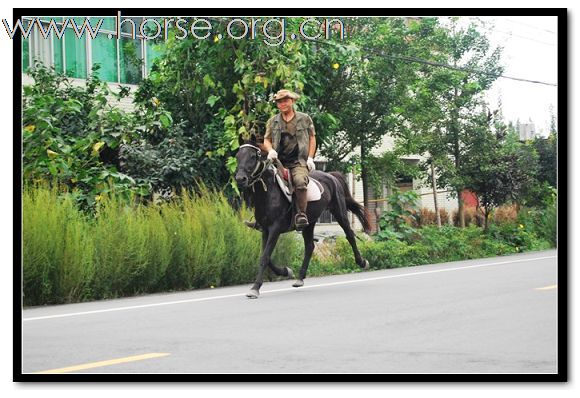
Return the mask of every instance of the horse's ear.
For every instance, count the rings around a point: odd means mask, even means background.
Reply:
[[[245,142],[245,141],[241,134],[238,137],[239,146],[243,145]]]

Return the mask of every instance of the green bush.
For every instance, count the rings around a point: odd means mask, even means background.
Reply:
[[[114,96],[120,99],[127,96],[129,92],[126,88],[115,93],[93,73],[84,86],[73,85],[69,79],[38,63],[29,72],[34,80],[34,84],[23,87],[22,141],[23,145],[23,177],[25,182],[54,181],[69,188],[74,199],[85,208],[93,209],[99,194],[110,190],[111,186],[115,187],[116,194],[129,196],[133,194],[145,195],[149,194],[149,184],[139,183],[129,176],[118,171],[118,155],[120,144],[129,142],[137,138],[140,122],[134,115],[128,114],[109,104],[108,98]],[[98,67],[94,67],[93,72],[97,71]]]
[[[557,246],[557,191],[551,187],[550,195],[544,198],[543,207],[537,208],[529,208],[525,207],[521,209],[518,215],[517,222],[526,226],[527,229],[544,240],[550,243],[551,246]]]
[[[505,243],[516,250],[518,252],[533,250],[543,250],[552,247],[551,243],[540,237],[534,232],[534,228],[527,225],[515,223],[506,223],[501,225],[491,225],[488,232],[489,236],[498,241]]]
[[[505,223],[501,225],[491,225],[487,234],[481,227],[473,225],[465,228],[459,228],[451,226],[435,227],[425,227],[415,231],[412,240],[395,238],[384,240],[366,241],[357,243],[362,255],[368,260],[372,268],[377,269],[393,268],[488,257],[497,256],[533,250],[544,250],[553,247],[549,242],[530,231],[523,225],[511,223]],[[315,251],[310,275],[350,272],[354,272],[360,269],[354,262],[352,251],[345,238],[338,238],[335,243],[328,244],[322,251],[335,254],[322,256]]]

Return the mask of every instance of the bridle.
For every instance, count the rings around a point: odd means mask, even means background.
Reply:
[[[272,163],[272,160],[268,159],[264,161],[260,160],[259,159],[261,155],[261,149],[255,145],[249,144],[244,144],[239,147],[239,149],[246,147],[254,148],[257,152],[258,160],[254,169],[248,178],[248,186],[251,187],[253,192],[255,192],[255,188],[254,186],[258,181],[262,183],[265,192],[267,191],[267,187],[262,177],[263,174],[268,168]]]

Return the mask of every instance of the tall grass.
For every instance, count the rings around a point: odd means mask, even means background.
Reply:
[[[23,197],[23,284],[25,305],[65,303],[96,299],[109,298],[153,292],[213,287],[250,282],[256,276],[261,246],[261,235],[243,224],[242,219],[250,216],[246,208],[236,211],[230,206],[223,194],[203,189],[201,194],[183,193],[180,199],[170,203],[148,206],[121,201],[113,194],[101,198],[94,216],[87,216],[77,208],[71,198],[56,189],[43,186],[26,186]],[[286,259],[287,265],[296,265],[302,248],[293,236],[284,236],[279,243],[273,259]]]
[[[30,304],[41,304],[51,302],[70,302],[83,300],[91,295],[91,281],[94,274],[94,241],[89,223],[78,210],[70,197],[60,197],[55,189],[35,187],[37,188],[26,188],[23,198],[23,274],[24,302]]]

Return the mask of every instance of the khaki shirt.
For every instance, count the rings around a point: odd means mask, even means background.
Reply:
[[[310,140],[310,136],[315,136],[315,131],[312,119],[305,113],[295,111],[294,117],[286,123],[280,113],[274,116],[268,120],[264,137],[271,140],[273,149],[279,153],[280,160],[285,167],[292,167],[298,165],[306,166],[308,156]]]

